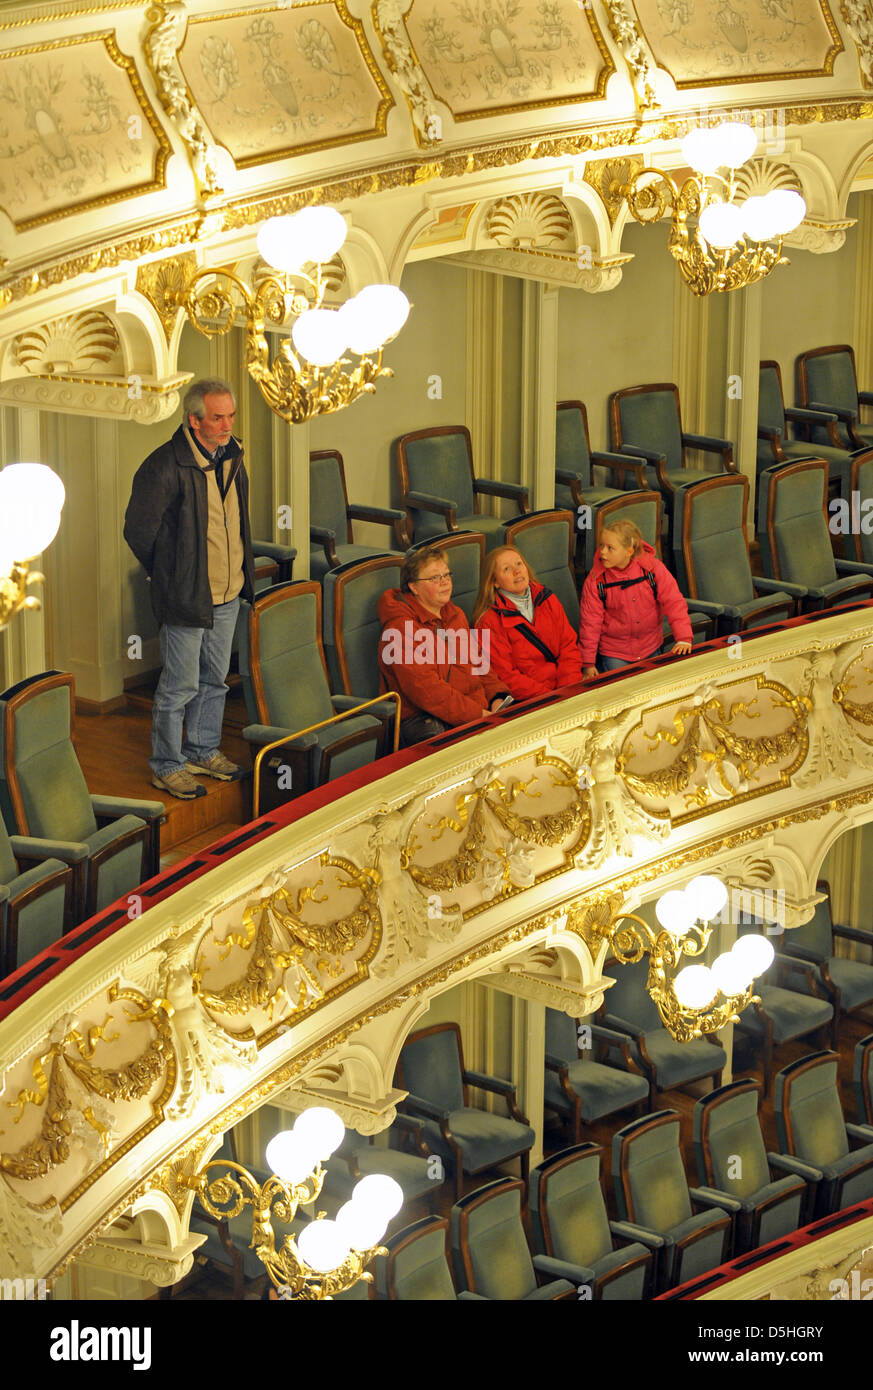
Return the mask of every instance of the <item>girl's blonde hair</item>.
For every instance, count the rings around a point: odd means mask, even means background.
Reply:
[[[600,533],[600,539],[608,531],[618,536],[620,542],[624,547],[632,550],[632,557],[634,558],[641,553],[644,543],[643,537],[637,525],[628,519],[618,519],[612,522],[603,523]]]
[[[529,581],[536,581],[536,576],[530,564],[514,545],[503,545],[488,553],[480,583],[480,587],[472,615],[471,626],[474,626],[483,613],[493,605],[497,596],[498,585],[495,574],[497,562],[501,555],[508,553],[518,554],[526,567]]]

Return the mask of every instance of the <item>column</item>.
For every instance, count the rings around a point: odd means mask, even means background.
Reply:
[[[530,1154],[531,1168],[543,1159],[545,1039],[545,1005],[513,996],[513,1029],[512,1040],[513,1078],[518,1084],[519,1106],[535,1133],[535,1139]]]
[[[725,418],[725,435],[735,443],[734,456],[738,468],[749,480],[749,508],[747,516],[747,534],[752,540],[755,529],[758,388],[762,313],[762,287],[760,283],[728,294],[727,367]]]
[[[706,394],[706,365],[709,359],[709,297],[701,299],[694,295],[679,274],[674,273],[674,284],[673,379],[679,389],[683,426],[689,432],[714,432],[714,424],[705,420]]]
[[[868,192],[857,194],[858,219],[854,234],[856,241],[856,284],[854,302],[853,344],[855,352],[859,389],[870,389],[870,383],[873,379],[873,322],[870,311],[873,293],[873,196]]]
[[[294,579],[309,578],[309,537],[309,424],[287,425],[278,415],[272,415],[273,539],[278,543],[296,545],[298,554],[294,564]],[[289,520],[291,524],[287,528],[283,523]]]
[[[521,393],[521,481],[529,486],[531,509],[536,510],[554,507],[555,431],[555,408],[557,394],[558,290],[538,282],[525,282],[523,293],[522,368]]]
[[[503,277],[486,272],[467,269],[467,329],[466,422],[471,434],[475,474],[479,477],[494,478],[501,477],[502,439],[502,415],[499,408],[503,376]],[[493,499],[482,498],[482,502],[487,511]]]

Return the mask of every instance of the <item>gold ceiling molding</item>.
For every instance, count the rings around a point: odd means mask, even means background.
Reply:
[[[188,18],[182,0],[171,0],[165,4],[158,0],[147,8],[145,15],[148,26],[143,42],[143,49],[147,65],[154,79],[161,104],[186,147],[200,197],[218,194],[222,191],[218,178],[217,165],[218,149],[211,139],[205,122],[188,88],[178,63],[177,54]]]
[[[151,231],[138,233],[120,242],[100,242],[70,257],[47,260],[23,272],[15,272],[0,284],[0,305],[18,301],[46,287],[61,284],[79,275],[137,261],[156,252],[196,244],[205,231],[218,234],[256,225],[269,217],[291,213],[314,202],[340,203],[438,178],[453,178],[476,172],[510,167],[533,159],[558,159],[605,150],[614,146],[680,138],[697,122],[694,114],[647,123],[637,122],[585,132],[575,129],[544,138],[516,139],[491,145],[465,147],[445,157],[402,162],[374,168],[369,172],[307,183],[283,194],[234,200],[206,216],[171,221]],[[873,100],[856,100],[795,106],[774,104],[772,109],[784,112],[786,123],[799,125],[873,119]]]
[[[179,297],[184,291],[191,277],[198,267],[195,252],[186,252],[147,263],[138,267],[135,287],[154,307],[161,321],[166,341],[169,343],[178,316],[181,311]]]
[[[112,11],[141,8],[143,0],[92,0],[84,4],[79,0],[61,0],[61,3],[51,3],[30,8],[26,16],[10,19],[0,19],[0,32],[20,27],[30,27],[35,24],[55,20],[63,20]]]
[[[867,0],[842,0],[841,11],[856,45],[862,84],[868,88],[873,87],[873,12]]]
[[[626,206],[626,199],[623,190],[645,166],[643,160],[632,157],[612,159],[585,162],[583,179],[598,193],[607,213],[610,227],[614,226],[619,215]]]
[[[110,318],[100,310],[85,310],[24,332],[12,341],[12,355],[16,363],[30,374],[53,376],[67,373],[82,374],[102,368],[117,371],[121,368],[118,330]]]
[[[573,221],[565,204],[557,195],[538,192],[505,197],[494,203],[487,213],[486,222],[487,235],[503,247],[523,249],[557,246],[567,250],[573,243]]]
[[[603,0],[609,16],[611,34],[621,50],[631,78],[637,109],[644,111],[658,106],[652,82],[652,71],[648,53],[632,7],[626,0]]]
[[[171,146],[145,94],[134,60],[121,52],[111,31],[98,31],[0,52],[0,97],[9,107],[3,125],[19,122],[19,129],[12,132],[22,143],[17,153],[30,152],[30,162],[6,169],[3,209],[18,233],[70,216],[163,190]],[[57,107],[61,88],[68,87],[64,102],[84,110],[83,124],[70,134],[79,143],[72,145]],[[144,175],[150,158],[140,143],[147,127],[154,139],[154,155],[150,175],[133,184],[128,177],[139,168]],[[48,209],[19,219],[15,214],[19,202],[25,210],[35,205]],[[128,118],[123,109],[132,92],[139,114]],[[97,187],[115,180],[117,187],[111,192],[88,196]],[[22,59],[20,73],[15,63]]]
[[[404,22],[404,0],[375,0],[370,10],[374,26],[379,37],[385,62],[403,92],[409,111],[417,144],[422,148],[438,144],[441,138],[442,122],[437,102],[410,40]]]

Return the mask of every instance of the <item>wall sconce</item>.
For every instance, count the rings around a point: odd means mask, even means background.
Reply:
[[[65,495],[63,483],[56,473],[45,465],[33,463],[9,464],[0,471],[0,629],[6,627],[14,615],[24,608],[39,609],[40,603],[36,596],[27,594],[27,588],[45,581],[41,573],[29,571],[29,562],[46,549],[58,531]]]
[[[764,278],[777,264],[788,264],[782,256],[782,237],[799,226],[806,214],[806,202],[795,190],[780,189],[736,203],[735,171],[753,156],[758,138],[749,124],[725,122],[718,126],[691,130],[682,142],[683,154],[694,173],[680,186],[662,170],[641,169],[622,190],[633,218],[644,225],[659,220],[670,205],[673,213],[668,246],[686,283],[697,296],[734,290]],[[697,218],[697,226],[689,227],[688,218]]]
[[[646,986],[669,1033],[681,1043],[715,1032],[737,1018],[753,999],[753,980],[767,969],[776,955],[772,943],[759,934],[742,936],[709,967],[697,964],[680,967],[682,956],[698,957],[707,947],[715,919],[719,917],[728,900],[727,890],[717,877],[702,874],[691,880],[684,890],[667,892],[657,901],[655,913],[662,930],[657,933],[644,921],[633,914],[620,914],[616,921],[631,921],[636,925],[617,929],[610,939],[616,958],[623,964],[634,964],[649,954],[649,971]]]
[[[349,1200],[340,1208],[334,1221],[320,1216],[306,1225],[296,1238],[287,1235],[278,1250],[271,1220],[273,1209],[278,1220],[290,1224],[299,1208],[318,1199],[326,1176],[321,1165],[341,1144],[346,1130],[336,1113],[325,1107],[310,1107],[298,1117],[291,1130],[281,1132],[270,1141],[264,1154],[272,1173],[262,1185],[246,1168],[228,1159],[213,1160],[184,1184],[196,1192],[207,1213],[221,1220],[237,1216],[247,1204],[253,1207],[252,1246],[274,1285],[286,1297],[301,1300],[327,1300],[348,1289],[361,1279],[371,1283],[372,1275],[364,1268],[376,1255],[386,1253],[379,1243],[388,1225],[403,1205],[403,1193],[398,1183],[387,1175],[371,1174],[358,1181]],[[208,1176],[216,1169],[226,1170],[222,1176]]]
[[[405,294],[394,285],[369,285],[337,309],[323,307],[327,285],[325,266],[343,246],[348,228],[340,212],[326,206],[312,206],[290,216],[268,219],[257,234],[258,251],[272,270],[251,288],[231,270],[200,269],[176,298],[197,330],[209,338],[228,333],[241,313],[245,321],[246,367],[271,409],[288,423],[297,423],[344,408],[364,393],[373,393],[375,379],[393,374],[381,364],[383,347],[402,329],[411,307]],[[266,328],[280,328],[290,320],[294,323],[271,363]],[[358,364],[348,371],[347,350],[359,356]]]

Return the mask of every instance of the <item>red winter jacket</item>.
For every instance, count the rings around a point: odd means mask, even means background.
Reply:
[[[391,588],[380,597],[377,610],[382,627],[379,655],[382,689],[398,691],[402,697],[401,720],[425,713],[452,727],[478,720],[496,696],[511,693],[489,670],[478,632],[471,634],[467,618],[458,606],[450,602],[444,605],[438,618],[430,613],[410,594]]]
[[[605,570],[598,554],[583,586],[580,609],[580,647],[583,667],[594,666],[597,654],[615,657],[631,662],[651,656],[663,642],[662,617],[667,616],[675,641],[691,642],[692,634],[686,603],[672,575],[655,556],[653,547],[644,541],[642,552],[631,560],[623,570]],[[657,595],[645,576],[648,571],[654,575]],[[641,581],[621,588],[619,581]],[[597,589],[600,583],[606,586],[602,599]]]
[[[529,623],[515,604],[498,592],[494,604],[479,617],[476,627],[489,636],[491,669],[508,687],[512,695],[519,700],[550,693],[558,688],[582,682],[581,664],[576,635],[557,596],[543,585],[532,581],[530,586],[533,599],[533,624]],[[525,631],[535,633],[557,659],[552,662],[524,635]]]

